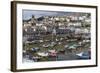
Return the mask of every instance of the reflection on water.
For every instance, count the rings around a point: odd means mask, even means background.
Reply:
[[[39,59],[25,58],[24,56],[23,61],[23,62],[27,62],[31,63],[35,62],[39,62],[52,61],[62,61],[67,60],[65,61],[70,60],[86,60],[91,59],[89,54],[84,56],[79,56],[75,54],[69,53],[70,54],[67,53],[66,55],[66,51],[63,55],[63,53],[61,54],[57,54],[57,56],[53,56],[43,57]]]

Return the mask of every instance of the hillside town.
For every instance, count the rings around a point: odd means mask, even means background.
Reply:
[[[51,61],[55,61],[72,60],[83,60],[91,59],[91,14],[89,13],[82,13],[78,15],[78,13],[75,15],[69,15],[57,16],[53,15],[43,16],[36,18],[35,15],[32,15],[30,19],[24,20],[23,21],[23,62],[36,62]]]

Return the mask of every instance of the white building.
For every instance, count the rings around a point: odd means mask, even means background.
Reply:
[[[82,24],[80,23],[82,22],[72,22],[68,23],[68,26],[80,26],[80,28]]]

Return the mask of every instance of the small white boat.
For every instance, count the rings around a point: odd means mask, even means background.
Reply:
[[[42,57],[48,56],[48,53],[44,52],[39,52],[37,54],[40,56],[44,56]]]

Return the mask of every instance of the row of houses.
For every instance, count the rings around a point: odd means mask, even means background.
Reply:
[[[35,16],[32,16],[32,18],[28,20],[23,20],[24,28],[25,26],[32,26],[32,25],[34,26],[35,24],[36,26],[41,26],[41,25],[49,25],[50,23],[52,25],[56,24],[57,25],[58,24],[58,25],[64,25],[64,23],[67,25],[66,23],[68,23],[69,26],[70,24],[72,25],[72,24],[76,24],[77,23],[78,25],[82,25],[80,24],[81,22],[87,22],[87,23],[91,23],[91,17],[87,17],[87,15],[84,16],[72,16],[70,15],[70,16],[42,16],[43,17],[35,18]],[[58,23],[56,24],[56,23]],[[79,24],[78,23],[79,23]]]
[[[87,36],[86,34],[90,34],[90,30],[91,18],[86,16],[43,16],[39,18],[36,19],[33,15],[32,18],[28,20],[24,20],[23,23],[23,36],[27,36],[28,41],[29,40],[31,39],[35,39],[39,40],[37,39],[41,38],[41,35],[46,35],[50,34],[57,35],[66,35],[66,36],[71,34],[73,36],[79,36],[80,34],[87,38],[87,37],[90,38],[90,35]],[[83,25],[86,26],[84,25],[88,25],[88,29],[87,27],[83,27]]]

